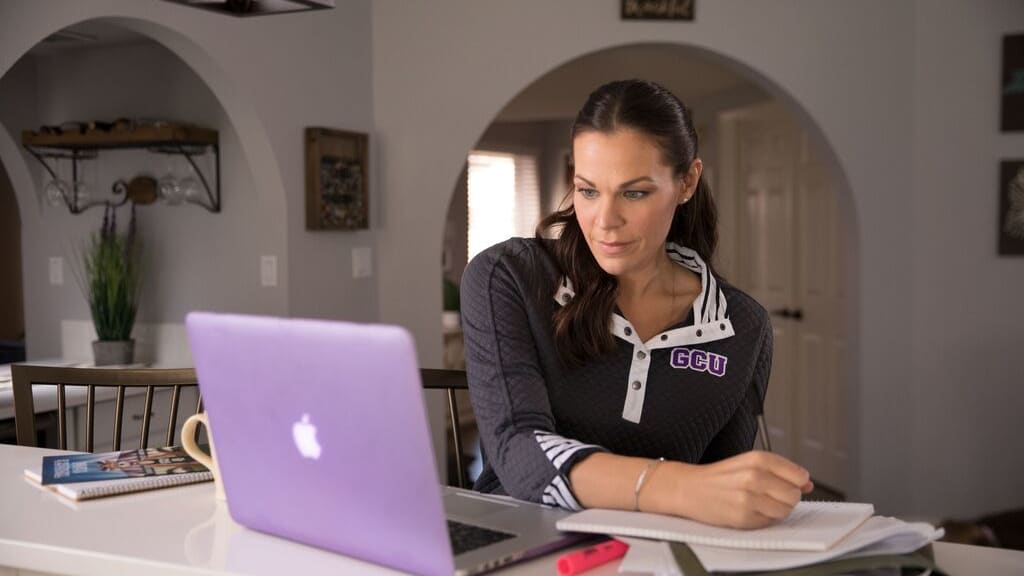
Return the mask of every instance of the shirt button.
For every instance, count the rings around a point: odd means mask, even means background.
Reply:
[[[664,334],[660,336],[662,341],[667,341],[668,337],[669,336]]]
[[[632,389],[635,390],[639,390],[642,386],[641,382],[639,381],[633,381],[631,384]]]
[[[630,336],[632,333],[632,329],[628,326],[624,328],[624,332],[626,336]]]
[[[642,351],[638,351],[636,356],[639,360],[643,360],[645,359],[647,355],[646,353]]]
[[[699,338],[702,337],[702,330],[698,329],[696,332],[696,336]]]
[[[562,295],[562,300],[565,304],[566,303],[570,302],[571,298],[571,296],[567,293]]]
[[[720,326],[720,330],[725,331],[726,329],[726,325],[723,323],[721,323]]]

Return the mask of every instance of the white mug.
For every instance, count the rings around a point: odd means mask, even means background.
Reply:
[[[215,488],[215,495],[218,500],[226,501],[226,498],[219,468],[217,462],[212,433],[206,413],[200,413],[190,416],[185,422],[181,434],[182,445],[186,453],[213,472]],[[199,424],[205,425],[207,430],[207,437],[209,441],[210,454],[206,454],[195,442],[196,429]]]

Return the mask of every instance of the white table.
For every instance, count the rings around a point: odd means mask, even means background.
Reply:
[[[231,520],[224,504],[215,502],[212,483],[158,490],[73,504],[24,480],[23,469],[39,465],[41,457],[58,451],[0,445],[0,567],[63,574],[88,575],[124,574],[187,575],[342,574],[396,574],[391,570],[242,528]],[[1024,574],[1024,552],[937,543],[934,547],[938,564],[953,575],[1005,576]],[[501,575],[553,575],[557,553],[502,570]],[[587,576],[610,576],[618,573],[614,563],[587,572]]]

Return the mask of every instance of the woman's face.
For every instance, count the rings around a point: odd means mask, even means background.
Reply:
[[[664,254],[664,246],[677,205],[689,199],[696,187],[701,168],[700,159],[694,160],[685,178],[675,177],[671,167],[663,163],[662,152],[651,137],[633,130],[619,130],[611,133],[585,132],[577,135],[572,145],[575,167],[573,202],[576,217],[590,249],[601,268],[607,273],[617,277],[655,269]]]

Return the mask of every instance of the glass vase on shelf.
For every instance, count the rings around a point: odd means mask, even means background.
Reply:
[[[88,160],[83,160],[78,163],[78,172],[74,181],[70,185],[73,197],[79,207],[88,203],[92,197],[93,186],[95,181],[94,174],[94,167],[92,162]]]
[[[63,164],[58,158],[54,163],[54,170],[52,174],[48,174],[47,179],[43,188],[43,197],[49,206],[58,207],[64,205],[71,200],[71,187],[67,180],[63,178],[62,169]]]
[[[180,182],[176,177],[174,171],[173,158],[168,158],[166,169],[166,173],[157,181],[157,188],[158,196],[161,201],[169,205],[180,205],[185,199]]]
[[[182,158],[183,166],[182,171],[183,177],[180,179],[179,184],[184,201],[195,203],[199,201],[203,191],[203,189],[193,165],[188,159]]]

